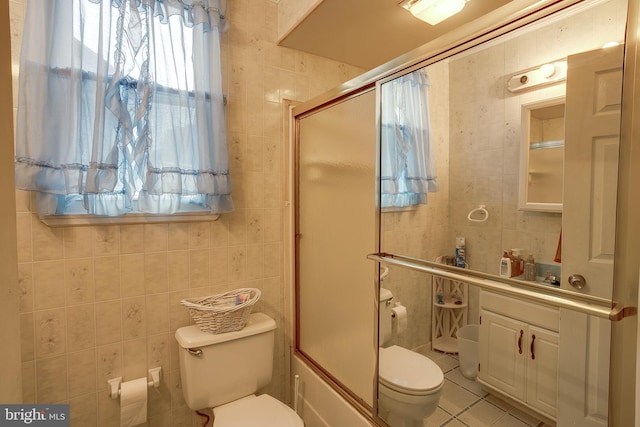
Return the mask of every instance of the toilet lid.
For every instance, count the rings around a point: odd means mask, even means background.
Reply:
[[[399,346],[395,345],[387,348],[380,348],[379,357],[379,378],[381,383],[390,388],[404,394],[423,395],[439,388],[444,383],[444,376],[442,371],[439,366],[427,357]]]
[[[250,396],[229,404],[214,408],[214,427],[249,427],[253,426],[268,427],[303,427],[304,425],[300,417],[290,408],[278,400],[266,394],[258,396]]]

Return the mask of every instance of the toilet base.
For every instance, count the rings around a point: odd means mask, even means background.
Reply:
[[[423,427],[424,425],[423,420],[408,419],[399,416],[393,413],[389,413],[389,414],[386,420],[390,427]]]

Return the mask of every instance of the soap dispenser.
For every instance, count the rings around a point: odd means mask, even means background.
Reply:
[[[504,251],[500,263],[500,276],[505,277],[511,277],[512,273],[512,259],[507,252],[508,251]]]
[[[532,254],[529,254],[524,264],[524,279],[527,281],[535,281],[536,279],[536,264]]]

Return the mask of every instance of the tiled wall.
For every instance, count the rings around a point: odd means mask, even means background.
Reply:
[[[185,297],[206,295],[245,286],[261,288],[263,295],[256,309],[274,317],[278,324],[274,378],[265,391],[284,399],[286,392],[284,357],[287,350],[284,335],[282,204],[284,99],[304,101],[358,75],[363,70],[275,45],[277,5],[273,0],[230,0],[227,7],[231,30],[223,36],[223,67],[225,91],[228,95],[228,128],[231,176],[233,180],[236,211],[210,223],[133,225],[49,228],[38,221],[28,192],[16,193],[18,241],[19,282],[21,293],[22,354],[24,401],[43,403],[70,402],[73,426],[119,426],[119,405],[107,396],[107,379],[123,375],[125,381],[145,376],[148,368],[162,365],[164,376],[160,390],[149,390],[149,426],[201,425],[183,401],[180,385],[177,346],[173,335],[177,328],[189,324],[189,314],[178,302]],[[15,84],[17,80],[19,48],[26,1],[10,0]]]

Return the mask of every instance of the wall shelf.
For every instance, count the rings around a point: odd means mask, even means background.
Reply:
[[[432,325],[432,332],[431,337],[432,349],[446,353],[458,353],[457,337],[457,331],[463,326],[467,324],[468,308],[468,287],[467,283],[437,276],[433,276],[432,281],[433,294]],[[436,263],[442,263],[442,257],[438,257]]]

